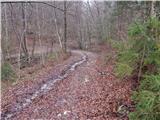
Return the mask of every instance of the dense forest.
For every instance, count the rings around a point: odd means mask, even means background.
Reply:
[[[160,116],[160,1],[99,1],[89,0],[87,1],[13,1],[6,1],[1,2],[1,90],[2,96],[1,100],[2,106],[1,119],[7,120],[8,119],[18,120],[25,119],[43,119],[66,120],[119,120],[159,120]]]

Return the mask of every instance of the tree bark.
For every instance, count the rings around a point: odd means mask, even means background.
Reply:
[[[36,37],[34,37],[34,39],[32,47],[31,57],[33,58],[34,57],[34,53],[36,44]]]
[[[37,17],[37,21],[38,33],[38,39],[40,47],[41,49],[42,47],[41,34],[41,30],[39,18],[38,15],[39,17],[39,13],[38,4],[36,4]],[[44,58],[43,52],[42,50],[41,57],[41,64],[44,65],[44,61],[45,63]]]
[[[57,17],[56,8],[54,8],[54,18],[56,19],[54,19],[56,31],[58,38],[61,49],[63,49],[61,36],[60,33],[57,23]]]
[[[10,57],[9,52],[9,44],[8,46],[9,42],[8,39],[9,41],[8,28],[8,24],[7,11],[7,4],[5,4],[5,31],[6,37],[5,35],[6,39],[5,38],[6,42],[6,44],[5,42],[6,46],[5,49],[6,47],[6,52],[8,56],[9,57]],[[4,56],[5,56],[5,55],[4,54]]]
[[[24,50],[23,51],[26,59],[28,62],[29,58],[28,60],[29,56],[28,49],[27,50],[27,45],[26,32],[26,26],[27,28],[26,23],[26,19],[25,21],[26,17],[25,8],[25,3],[22,3],[22,21],[24,34],[22,34],[23,36],[23,43],[22,43],[24,47],[23,46]]]
[[[140,81],[141,76],[142,72],[143,62],[144,62],[145,50],[146,48],[144,47],[146,47],[144,43],[142,54],[142,57],[140,62],[140,66],[138,74],[138,81]]]
[[[156,17],[155,7],[156,1],[154,0],[152,1],[151,2],[151,9],[150,13],[151,17]]]
[[[66,46],[67,42],[67,1],[64,1],[64,52],[67,52],[67,44]]]

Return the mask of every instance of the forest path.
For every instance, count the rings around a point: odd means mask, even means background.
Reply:
[[[2,119],[24,120],[25,119],[42,119],[65,120],[93,120],[91,119],[100,120],[112,120],[117,119],[113,114],[115,107],[115,100],[120,100],[119,96],[125,99],[128,94],[125,93],[129,91],[129,87],[123,85],[127,83],[120,82],[122,83],[117,86],[117,82],[115,77],[111,74],[113,66],[108,66],[106,70],[104,75],[99,72],[100,70],[98,61],[99,55],[90,52],[80,51],[73,51],[73,56],[61,65],[59,65],[53,69],[53,71],[45,78],[38,79],[29,83],[23,83],[23,85],[18,85],[14,87],[7,91],[3,97],[2,102]]]

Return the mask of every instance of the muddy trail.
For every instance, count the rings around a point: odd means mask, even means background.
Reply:
[[[125,81],[126,82],[119,82],[112,73],[113,71],[113,67],[114,66],[110,65],[104,68],[100,67],[100,64],[98,60],[99,55],[93,53],[81,51],[73,51],[72,57],[60,65],[57,65],[48,75],[34,81],[17,85],[5,92],[2,98],[2,109],[1,120],[19,120],[42,119],[65,120],[117,120],[121,119],[123,120],[127,119],[127,116],[120,118],[115,114],[117,106],[120,101],[126,104],[130,104],[130,98],[129,100],[130,92],[130,83]],[[102,73],[99,71],[104,71]]]
[[[19,103],[18,102],[13,106],[12,107],[14,108],[9,109],[3,113],[3,111],[1,116],[2,118],[2,119],[6,120],[11,118],[15,116],[17,112],[23,111],[21,110],[23,109],[29,105],[33,103],[31,102],[38,97],[39,97],[45,94],[50,90],[51,90],[55,82],[57,82],[57,81],[65,79],[71,72],[75,70],[76,67],[87,61],[87,55],[83,53],[82,55],[81,53],[81,59],[69,65],[68,65],[67,69],[62,71],[57,77],[58,78],[53,78],[49,79],[44,83],[41,85],[40,85],[39,89],[37,89],[32,93],[28,93],[31,95],[27,96],[25,97],[27,98],[22,98],[25,100]]]

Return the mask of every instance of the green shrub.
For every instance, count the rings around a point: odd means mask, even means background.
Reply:
[[[4,80],[14,80],[16,78],[16,74],[11,65],[12,64],[7,63],[3,63],[5,64],[2,64],[1,69],[1,79]]]
[[[134,66],[136,63],[137,57],[138,59],[138,54],[133,51],[129,50],[121,52],[120,52],[118,56],[118,62],[127,64],[131,66]]]
[[[141,71],[142,70],[141,74],[142,77],[144,73],[145,74],[154,74],[159,72],[160,70],[160,47],[159,43],[160,41],[158,41],[160,37],[160,31],[159,29],[160,21],[159,22],[156,18],[152,18],[147,21],[148,22],[142,23],[135,23],[130,26],[128,34],[130,40],[126,43],[127,47],[126,46],[121,44],[117,45],[119,43],[116,43],[116,45],[119,51],[117,59],[117,63],[116,72],[121,73],[120,75],[122,77],[121,75],[126,75],[127,74],[131,71],[128,72],[128,70],[129,69],[129,70]],[[126,71],[123,68],[124,71],[119,71],[119,70],[123,70],[122,69],[122,63],[124,67],[128,68]],[[123,74],[122,73],[122,72],[124,73],[126,72],[126,74]],[[152,68],[148,68],[151,66],[152,66]],[[130,67],[132,67],[132,69],[130,69],[129,68]],[[159,32],[158,34],[157,31],[159,31]],[[152,34],[149,33],[152,32]],[[124,42],[119,42],[122,43]],[[123,45],[123,49],[122,47]],[[141,68],[140,66],[141,64]]]
[[[139,73],[141,73],[140,78],[144,78],[139,81],[140,85],[138,91],[135,91],[132,97],[136,104],[136,108],[135,111],[130,113],[129,116],[130,120],[159,120],[160,116],[160,40],[160,22],[158,19],[154,18],[150,18],[149,20],[144,23],[136,23],[132,24],[128,31],[129,39],[128,44],[127,42],[128,47],[123,47],[123,49],[119,49],[120,47],[116,47],[120,50],[119,51],[117,59],[117,63],[115,69],[116,74],[120,77],[122,78],[128,76],[132,74],[132,71],[138,71],[137,77],[138,76],[139,78]]]
[[[160,92],[160,75],[152,75],[148,76],[149,75],[145,76],[144,80],[141,81],[140,89],[145,90],[149,90],[153,92]]]
[[[118,50],[119,51],[123,51],[125,48],[125,43],[121,41],[119,41],[111,40],[110,42],[112,47]]]
[[[115,71],[117,76],[119,76],[121,78],[128,76],[130,76],[133,70],[134,69],[127,64],[121,63],[117,63]]]
[[[143,36],[143,31],[145,31],[145,29],[146,29],[144,25],[138,22],[136,22],[134,23],[129,26],[128,33],[129,36],[132,37],[137,38],[135,37],[139,38],[142,34]]]
[[[117,61],[115,71],[117,76],[121,78],[128,76],[130,76],[135,68],[137,67],[136,62],[138,55],[134,52],[130,50],[126,51],[124,51],[119,53],[117,59]]]
[[[160,51],[158,48],[157,50],[151,51],[150,52],[144,61],[144,65],[153,64],[155,67],[156,65],[157,71],[155,72],[158,72],[158,70],[160,67]]]
[[[150,76],[145,76],[145,77],[142,81],[141,79],[141,84],[138,92],[134,92],[136,93],[132,95],[134,96],[132,97],[135,102],[137,102],[136,107],[136,108],[135,112],[131,112],[129,116],[130,120],[159,120],[160,116],[160,75],[152,75]]]

